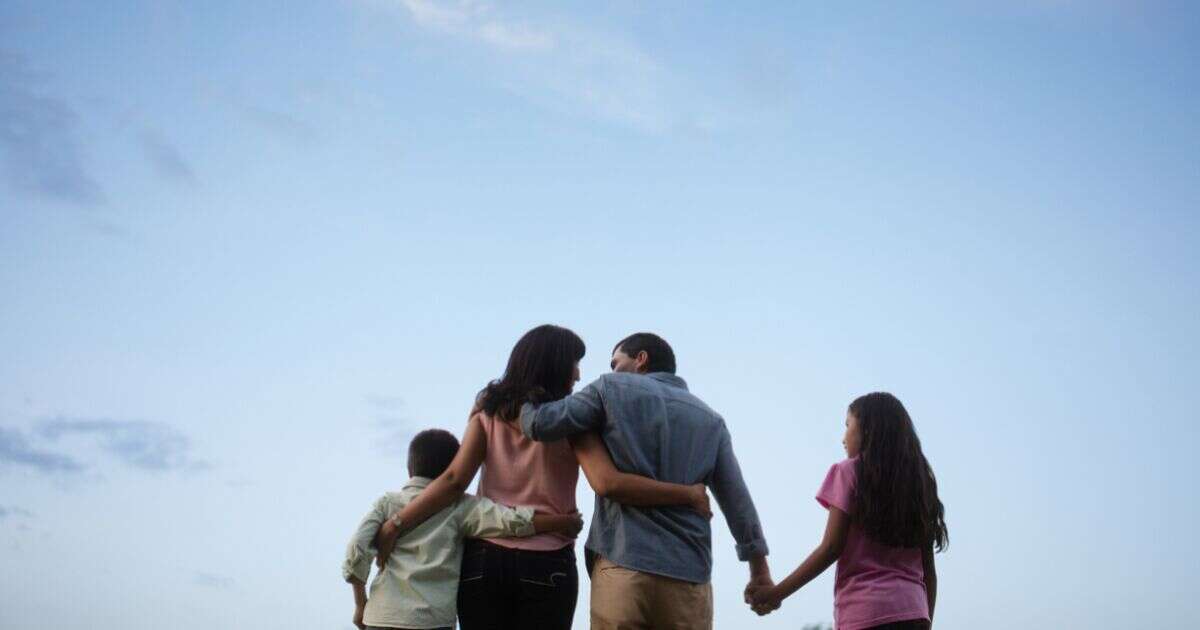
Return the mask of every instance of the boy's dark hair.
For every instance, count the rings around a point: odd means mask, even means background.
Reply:
[[[644,350],[648,356],[646,367],[647,373],[664,372],[672,374],[676,373],[676,361],[674,353],[670,345],[661,337],[653,333],[641,332],[630,335],[616,344],[613,349],[614,353],[619,350],[630,357],[634,357]]]
[[[944,507],[938,496],[936,478],[923,452],[911,418],[901,402],[889,393],[876,392],[859,397],[850,404],[848,411],[857,420],[861,439],[861,447],[856,466],[857,487],[853,507],[853,517],[868,536],[887,546],[942,550],[948,545],[948,532],[944,518]]]
[[[484,412],[504,421],[513,421],[519,418],[521,406],[528,402],[541,403],[561,399],[570,394],[574,385],[575,368],[586,352],[585,344],[577,334],[567,328],[546,324],[531,329],[520,338],[512,350],[504,373],[500,379],[491,382],[479,393],[478,402]]]
[[[410,476],[418,476],[433,479],[439,477],[448,467],[458,452],[459,443],[456,437],[450,432],[439,429],[430,429],[418,433],[410,443],[408,455],[408,471]]]

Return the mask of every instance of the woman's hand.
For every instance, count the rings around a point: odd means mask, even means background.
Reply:
[[[385,567],[387,560],[390,556],[393,550],[399,534],[395,521],[397,514],[394,514],[384,522],[377,533],[375,540],[377,549],[376,562],[377,566],[381,570]]]
[[[711,520],[713,516],[710,503],[705,484],[701,483],[691,485],[691,490],[694,496],[692,501],[689,503],[689,507],[704,516],[707,520]]]

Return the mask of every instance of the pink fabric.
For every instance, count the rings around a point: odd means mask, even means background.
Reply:
[[[835,587],[835,629],[840,630],[856,630],[898,621],[929,618],[924,582],[922,553],[920,549],[888,547],[871,540],[854,521],[852,509],[856,484],[856,458],[842,461],[831,467],[816,496],[817,501],[827,508],[836,508],[851,516],[851,524],[843,551],[837,563]]]
[[[537,511],[564,514],[576,511],[575,493],[579,474],[579,466],[568,441],[536,442],[525,437],[518,424],[500,421],[484,414],[482,426],[487,437],[487,447],[478,490],[478,494],[501,504],[511,506],[531,506]],[[560,534],[539,534],[528,538],[489,538],[488,542],[510,548],[544,551],[556,550],[573,544],[574,539]]]

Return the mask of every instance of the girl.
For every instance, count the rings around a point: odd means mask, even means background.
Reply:
[[[547,402],[568,396],[579,379],[579,364],[585,353],[585,344],[572,330],[546,324],[530,330],[515,344],[502,377],[488,384],[476,399],[461,446],[450,467],[382,527],[376,539],[380,558],[386,558],[398,534],[414,527],[457,500],[482,468],[478,493],[504,505],[528,505],[548,514],[575,514],[575,489],[581,466],[593,489],[616,502],[642,506],[679,505],[691,508],[712,518],[705,487],[666,483],[617,471],[598,433],[555,442],[535,442],[525,437],[516,421],[525,402]],[[523,538],[466,540],[458,596],[460,628],[570,630],[574,613],[578,583],[573,536],[546,534]]]
[[[837,561],[834,620],[837,630],[887,629],[902,630],[931,627],[937,586],[933,554],[946,548],[948,536],[934,474],[922,451],[913,423],[901,402],[889,393],[871,393],[854,400],[849,406],[843,443],[848,459],[833,465],[815,498],[830,512],[822,542],[793,573],[776,585],[748,590],[747,599],[757,614],[764,615],[779,607],[782,601]]]

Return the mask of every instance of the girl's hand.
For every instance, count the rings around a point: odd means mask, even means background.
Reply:
[[[693,500],[688,506],[709,520],[713,519],[713,514],[710,503],[705,484],[702,483],[692,484],[691,489],[694,495]]]
[[[781,607],[782,601],[782,595],[776,585],[768,585],[770,586],[752,587],[747,591],[747,596],[748,602],[755,613],[761,616],[768,614]]]

